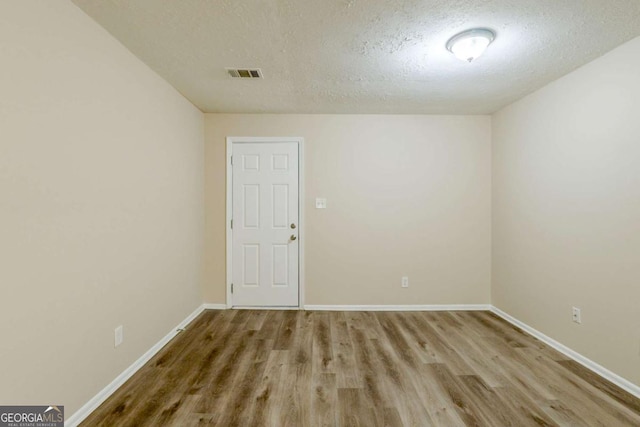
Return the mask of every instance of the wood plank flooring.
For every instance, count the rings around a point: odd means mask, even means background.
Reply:
[[[83,422],[83,426],[433,426],[640,426],[640,400],[615,386],[489,312],[335,312],[226,310],[204,312]]]

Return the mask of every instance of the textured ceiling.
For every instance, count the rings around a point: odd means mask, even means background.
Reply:
[[[412,113],[484,114],[493,112],[640,34],[640,0],[255,0],[72,0],[204,112],[281,113]],[[446,40],[461,31],[478,25],[496,30],[497,38],[482,57],[470,64],[458,60],[445,49]],[[260,67],[266,77],[262,80],[231,79],[224,67]]]

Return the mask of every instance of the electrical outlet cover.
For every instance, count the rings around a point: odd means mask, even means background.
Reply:
[[[581,324],[581,312],[580,308],[574,307],[573,306],[572,313],[572,318],[575,323]]]
[[[114,347],[117,347],[122,344],[123,340],[123,326],[121,325],[116,328],[115,327],[114,336]]]

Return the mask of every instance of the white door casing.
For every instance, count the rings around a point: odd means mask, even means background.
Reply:
[[[235,142],[230,144],[232,151],[231,182],[231,215],[232,219],[231,238],[231,261],[232,305],[236,307],[299,307],[299,216],[299,144],[295,142],[270,142]]]

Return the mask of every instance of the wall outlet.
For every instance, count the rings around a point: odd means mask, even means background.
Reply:
[[[114,347],[117,347],[122,344],[123,340],[123,326],[121,325],[117,327],[116,327],[114,331]]]
[[[326,209],[327,207],[327,199],[325,198],[316,198],[315,203],[316,209]]]
[[[573,322],[580,324],[581,324],[581,309],[576,307],[573,307],[572,312],[572,318]]]
[[[403,276],[401,280],[401,285],[404,289],[405,288],[409,287],[409,280],[407,276]]]

